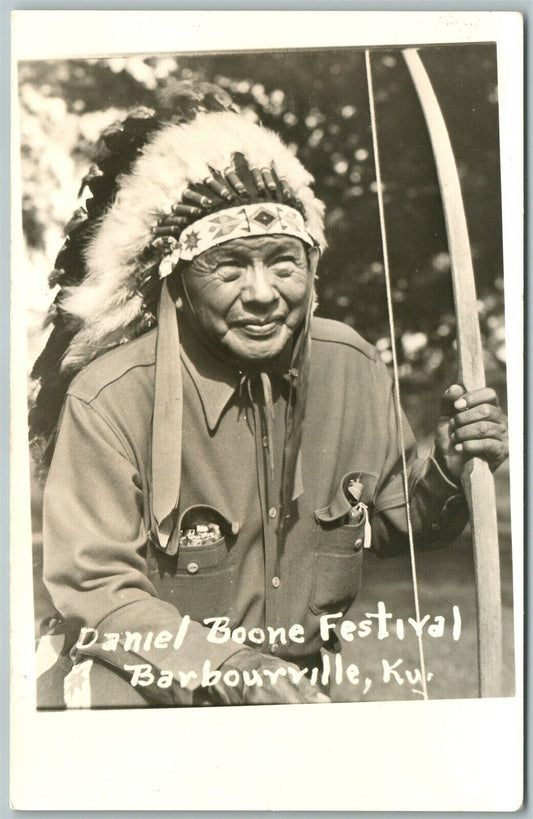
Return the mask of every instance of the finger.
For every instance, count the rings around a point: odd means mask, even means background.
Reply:
[[[244,697],[247,704],[279,704],[316,703],[331,702],[330,698],[319,688],[311,684],[307,678],[300,679],[297,683],[288,676],[279,676],[274,680],[266,679],[261,687],[251,687],[244,690]],[[292,666],[298,670],[297,666]]]
[[[481,440],[469,440],[455,445],[454,450],[468,457],[479,457],[491,461],[497,461],[505,457],[505,446],[503,442],[495,439],[485,439]]]
[[[498,404],[498,398],[496,392],[491,388],[486,387],[476,390],[465,392],[453,402],[454,410],[461,411],[483,404],[491,404],[497,406]]]
[[[324,693],[325,692],[317,691],[314,698],[313,702],[317,702],[330,703],[332,702],[331,698]]]
[[[503,412],[500,408],[491,404],[482,404],[480,405],[463,411],[457,412],[451,420],[451,429],[485,420],[499,423],[503,422]]]
[[[456,384],[452,384],[443,394],[441,398],[441,403],[440,412],[441,416],[449,416],[453,414],[454,410],[454,402],[462,396],[465,391],[461,385]]]
[[[331,700],[319,686],[312,684],[308,677],[302,676],[300,668],[295,663],[287,663],[288,675],[288,680],[294,685],[298,687],[306,702],[331,702]],[[292,676],[289,670],[291,667],[297,674],[296,678]]]
[[[456,429],[451,437],[454,443],[462,443],[471,440],[488,440],[486,439],[502,440],[505,434],[505,428],[499,424],[491,421],[478,421]]]
[[[275,683],[267,682],[262,686],[247,687],[244,691],[244,699],[247,704],[301,704],[307,701],[299,689],[285,678],[278,678]]]
[[[449,400],[454,400],[458,398],[465,393],[465,388],[458,384],[453,384],[445,391],[444,396]]]
[[[305,677],[296,684],[288,679],[284,679],[282,685],[277,688],[277,693],[280,693],[281,701],[288,703],[294,702],[307,703],[312,703],[331,702],[330,698],[319,688],[312,685]]]
[[[310,703],[321,702],[331,702],[330,697],[325,694],[320,688],[311,684],[311,683],[307,678],[303,678],[299,685],[301,692],[305,698],[305,701]]]
[[[227,687],[227,686],[220,682],[208,687],[209,695],[217,705],[234,705],[243,704],[244,700],[238,688]]]

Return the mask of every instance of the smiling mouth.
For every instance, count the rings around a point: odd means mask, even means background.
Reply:
[[[274,334],[278,328],[282,325],[283,321],[282,317],[276,317],[265,321],[258,319],[243,320],[235,322],[234,327],[249,336],[252,336],[258,338],[268,337]]]
[[[248,335],[255,337],[269,337],[277,330],[281,322],[277,320],[273,320],[265,323],[255,322],[244,323],[239,323],[238,328]]]

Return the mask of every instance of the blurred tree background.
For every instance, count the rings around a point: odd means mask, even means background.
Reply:
[[[322,262],[319,284],[319,314],[346,322],[375,344],[387,364],[391,358],[373,157],[363,51],[354,49],[257,53],[35,62],[20,64],[21,144],[23,187],[23,228],[26,241],[31,361],[44,341],[39,329],[50,298],[45,278],[62,243],[62,230],[76,206],[75,193],[90,162],[92,144],[101,129],[137,104],[156,108],[158,93],[175,80],[208,80],[227,89],[246,115],[277,131],[315,176],[317,194],[326,204],[329,247]],[[372,57],[394,302],[405,405],[417,434],[428,434],[434,427],[434,394],[455,375],[454,318],[448,251],[434,162],[419,104],[400,53],[378,50]],[[461,178],[474,256],[481,323],[489,379],[497,385],[504,383],[504,335],[496,55],[492,44],[429,47],[421,51],[449,127]]]
[[[101,130],[137,104],[156,108],[158,95],[175,80],[213,81],[229,91],[246,115],[277,131],[315,177],[317,195],[326,203],[328,248],[321,263],[318,314],[349,323],[375,345],[387,365],[391,359],[364,53],[360,48],[241,53],[25,62],[19,65],[23,228],[26,247],[24,277],[27,287],[30,367],[44,343],[43,317],[53,297],[46,280],[63,240],[63,228],[78,205],[76,192],[91,162],[92,145]],[[434,160],[421,110],[400,51],[373,50],[372,61],[398,347],[403,403],[418,439],[427,445],[435,425],[441,390],[455,379],[455,323],[447,243]],[[505,408],[505,355],[496,49],[490,43],[420,49],[448,125],[460,175],[474,259],[480,320],[488,382],[497,389]],[[476,696],[475,616],[472,554],[464,534],[453,548],[418,558],[421,586],[429,589],[421,604],[434,613],[454,601],[461,605],[466,635],[462,646],[440,643],[427,660],[441,681],[432,685],[435,696]],[[370,553],[365,555],[366,585],[350,615],[357,620],[381,598],[399,615],[412,612],[411,582],[408,559],[380,562]],[[512,691],[512,598],[507,467],[498,471],[497,484],[500,521],[507,677],[506,690]],[[35,486],[33,496],[36,621],[49,612],[51,604],[42,584],[41,493]],[[381,686],[370,699],[407,698],[417,695]],[[366,646],[367,663],[379,666],[379,648]],[[416,664],[416,645],[402,655]]]

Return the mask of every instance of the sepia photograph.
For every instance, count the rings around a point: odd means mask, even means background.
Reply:
[[[26,458],[31,505],[31,556],[34,701],[30,706],[37,714],[183,708],[205,721],[223,706],[325,705],[305,712],[309,721],[344,702],[361,714],[365,704],[514,698],[517,691],[517,573],[523,572],[511,531],[509,431],[521,397],[507,382],[506,307],[508,276],[521,279],[522,271],[504,269],[499,78],[502,68],[497,41],[465,42],[449,41],[309,47],[121,52],[18,60],[16,91],[20,249],[27,399]]]

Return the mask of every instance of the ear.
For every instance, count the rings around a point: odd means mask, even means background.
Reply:
[[[313,279],[316,277],[317,273],[318,266],[320,258],[320,248],[316,245],[312,247],[307,250],[308,267]]]

